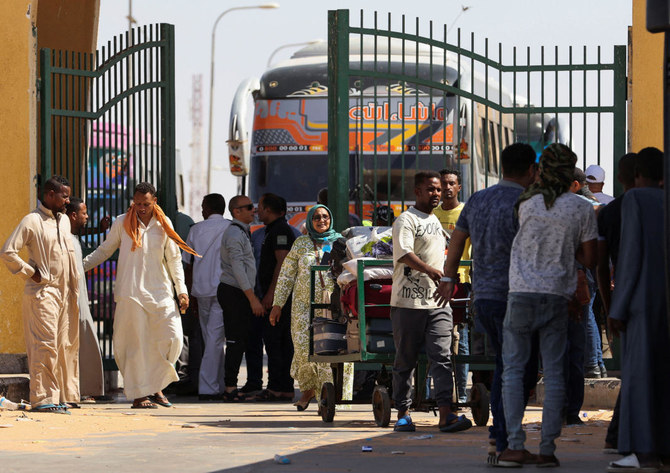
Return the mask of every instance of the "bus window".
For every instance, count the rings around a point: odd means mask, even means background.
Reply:
[[[512,130],[508,127],[504,127],[505,132],[505,136],[504,145],[506,147],[513,143],[513,134]]]
[[[481,123],[479,129],[479,152],[477,157],[481,171],[483,172],[487,169],[486,162],[486,157],[489,152],[487,140],[491,140],[485,136],[487,132],[486,121],[485,117],[480,117]]]
[[[489,160],[489,165],[488,172],[493,175],[497,175],[498,143],[498,136],[495,125],[492,121],[489,121],[489,143],[490,147]]]

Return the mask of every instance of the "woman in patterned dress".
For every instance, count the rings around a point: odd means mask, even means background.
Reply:
[[[291,376],[298,382],[302,397],[295,404],[299,412],[305,410],[312,399],[320,397],[321,386],[326,382],[333,382],[332,370],[329,364],[308,361],[309,351],[310,301],[310,267],[321,262],[324,252],[329,252],[333,241],[342,236],[333,229],[331,213],[327,206],[317,205],[309,210],[306,220],[307,235],[297,238],[282,265],[274,295],[273,307],[269,316],[270,323],[274,325],[280,317],[282,308],[293,291],[291,314],[291,331],[294,348],[294,355],[291,367]],[[315,300],[321,301],[324,293],[330,293],[334,287],[331,278],[321,275],[316,279]],[[343,399],[350,400],[352,395],[353,381],[353,364],[344,364]]]

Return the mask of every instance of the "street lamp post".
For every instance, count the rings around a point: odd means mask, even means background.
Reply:
[[[320,43],[326,42],[322,39],[316,39],[310,41],[295,43],[281,45],[274,50],[269,57],[267,63],[267,67],[269,68],[276,53],[285,48],[303,46],[315,44]]]
[[[216,29],[221,18],[230,12],[235,10],[258,9],[274,9],[279,8],[279,3],[268,3],[259,5],[235,7],[223,11],[216,19],[212,28],[211,49],[211,67],[210,80],[209,103],[208,145],[207,168],[207,192],[210,193],[211,187],[212,150],[213,113],[214,80],[215,72],[215,39]]]

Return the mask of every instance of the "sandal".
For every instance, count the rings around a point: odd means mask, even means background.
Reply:
[[[237,389],[234,390],[230,392],[225,392],[225,390],[222,394],[222,398],[224,402],[244,402],[247,400],[246,396]]]
[[[155,393],[155,394],[148,396],[149,400],[156,404],[157,404],[164,407],[172,407],[172,403],[168,400],[166,396],[162,394]]]
[[[306,410],[309,406],[311,402],[311,401],[316,398],[313,396],[306,401],[300,400],[299,400],[293,405],[297,407],[297,411],[302,412]]]
[[[147,397],[139,398],[134,400],[132,405],[131,408],[136,409],[157,409],[158,407],[150,398],[148,395]]]
[[[439,429],[441,432],[452,433],[466,430],[472,427],[472,422],[463,415],[457,416],[453,413],[449,415],[449,416],[445,425],[439,426]]]
[[[61,404],[61,408],[62,407],[66,409],[79,409],[81,408],[79,404],[72,402],[69,402]]]
[[[65,414],[69,415],[71,413],[67,409],[59,405],[49,404],[45,404],[38,406],[32,407],[31,412],[43,412],[52,413]]]

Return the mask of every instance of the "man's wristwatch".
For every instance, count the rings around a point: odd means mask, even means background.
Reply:
[[[440,282],[451,282],[456,283],[457,281],[457,279],[446,276],[440,278]]]

